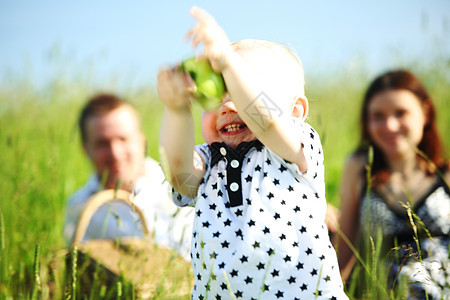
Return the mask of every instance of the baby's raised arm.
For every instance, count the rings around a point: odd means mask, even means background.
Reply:
[[[161,162],[165,171],[166,178],[176,190],[180,193],[190,197],[196,196],[197,190],[204,173],[204,164],[201,158],[194,150],[194,125],[190,105],[190,99],[192,90],[195,86],[192,81],[184,72],[180,72],[177,68],[161,70],[158,76],[158,94],[165,105],[160,134],[160,148]]]
[[[226,35],[221,28],[209,14],[203,10],[193,7],[190,12],[192,16],[198,20],[198,24],[188,33],[188,38],[192,38],[192,43],[194,47],[203,42],[204,55],[208,57],[214,70],[223,74],[230,97],[236,107],[241,118],[260,141],[282,158],[297,164],[302,172],[306,172],[307,164],[302,149],[298,132],[294,130],[291,117],[292,111],[295,108],[302,110],[301,115],[307,110],[306,98],[300,99],[289,98],[282,87],[277,86],[277,82],[270,82],[260,74],[259,70],[255,67],[259,58],[264,61],[264,57],[256,57],[258,52],[234,51]],[[261,98],[262,92],[266,96]],[[268,104],[267,100],[273,102]],[[274,102],[276,106],[271,105]]]

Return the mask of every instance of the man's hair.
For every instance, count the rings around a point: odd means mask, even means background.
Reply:
[[[131,108],[134,112],[135,111],[134,107],[129,103],[123,99],[116,95],[107,93],[100,93],[90,98],[81,111],[78,122],[82,142],[85,142],[87,137],[87,123],[88,119],[94,117],[104,115],[120,107],[126,106]]]

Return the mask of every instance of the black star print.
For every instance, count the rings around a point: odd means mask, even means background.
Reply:
[[[287,255],[284,257],[284,261],[286,262],[291,261],[291,257]]]
[[[312,254],[312,250],[313,249],[309,248],[304,252],[308,255]]]
[[[230,219],[226,219],[228,220],[224,221],[224,226],[226,227],[227,226],[231,226],[231,220]]]
[[[242,296],[243,292],[238,290],[237,290],[235,294],[236,298],[242,298]]]
[[[223,282],[220,287],[223,289],[221,290],[226,290],[227,289],[227,285]]]
[[[269,291],[270,287],[266,284],[264,284],[263,289],[263,291]]]
[[[313,217],[311,213],[309,216],[310,219],[313,219]]]
[[[241,263],[248,262],[248,256],[243,255],[240,259]]]
[[[222,213],[220,210],[217,214],[217,218],[221,218]]]
[[[254,247],[252,248],[256,248],[255,249],[260,247],[260,243],[255,241],[255,242],[252,246]]]
[[[303,265],[305,264],[298,262],[298,265],[297,263],[296,267],[298,270],[303,269]]]
[[[242,216],[243,212],[241,209],[237,209],[236,214],[235,212],[236,216]]]
[[[271,272],[272,277],[276,277],[279,276],[279,270],[274,269],[272,273]]]
[[[286,201],[284,200],[283,199],[280,203],[283,205],[286,205]]]
[[[230,208],[231,206],[230,202],[226,202],[225,205],[226,208]]]
[[[244,280],[246,284],[252,283],[253,282],[253,278],[252,278],[248,276],[246,276],[248,277]]]
[[[292,247],[298,247],[298,242],[294,242],[292,245]]]
[[[270,233],[270,229],[267,227],[265,227],[263,231],[264,233],[265,234]]]
[[[218,189],[217,188],[217,183],[216,183],[212,184],[213,191],[214,190]]]
[[[326,275],[328,276],[324,277],[324,280],[327,282],[331,280],[330,276]]]
[[[282,240],[286,239],[286,238],[285,234],[281,234],[280,238],[279,236],[280,240]]]
[[[279,217],[280,219],[280,214],[279,213],[275,213],[274,218],[276,221]]]
[[[223,261],[222,263],[218,265],[219,269],[223,269],[225,267],[225,263]]]
[[[268,157],[266,161],[267,165],[271,165],[271,162],[269,158]]]
[[[197,278],[200,282],[201,279],[201,275],[199,274],[197,274]]]
[[[199,218],[202,213],[201,210],[198,210],[196,213]]]
[[[213,259],[215,259],[217,257],[217,253],[215,252],[214,252],[210,254],[210,258]]]
[[[205,289],[208,291],[210,291],[210,285],[208,282],[205,286]]]
[[[273,193],[269,192],[270,193],[266,196],[270,199],[274,197]]]
[[[221,242],[222,248],[228,248],[229,244],[226,240],[222,243]]]
[[[289,184],[288,191],[290,192],[294,191],[294,188],[290,185]]]
[[[287,170],[287,168],[283,165],[281,165],[279,169],[281,173]]]
[[[307,195],[305,194],[303,194],[302,197],[302,199],[308,199]]]
[[[333,297],[332,295],[331,300],[337,300],[337,299],[334,295]]]
[[[314,139],[314,135],[315,134],[311,133],[310,134],[311,139]],[[311,144],[311,146],[312,146],[312,145]]]
[[[218,175],[221,179],[224,179],[224,174],[221,172],[219,172]]]
[[[263,175],[263,177],[267,177],[268,176],[268,172],[264,172]]]
[[[303,285],[299,288],[303,291],[307,289],[307,285],[303,283]]]
[[[202,193],[201,195],[205,200],[207,198],[207,194],[206,193]]]
[[[251,182],[252,178],[253,177],[249,175],[245,178],[246,182]]]
[[[248,205],[251,205],[251,201],[248,197],[246,200],[246,201]]]
[[[201,300],[205,299],[204,298],[203,295],[200,295],[199,298]]]
[[[254,226],[255,226],[255,221],[251,220],[247,223],[249,226],[249,227]]]
[[[296,213],[300,211],[300,207],[298,206],[297,206],[293,209]]]
[[[219,197],[222,197],[223,195],[222,191],[220,189],[217,193],[218,198]]]
[[[278,298],[282,298],[284,294],[285,293],[278,290],[277,294],[276,292],[276,297]]]
[[[255,171],[261,171],[261,168],[258,164],[255,168]]]
[[[315,237],[315,239],[319,239],[319,235],[317,234],[313,237]]]
[[[216,294],[216,300],[221,300],[222,299],[220,295],[218,294]]]
[[[267,252],[268,255],[270,256],[274,254],[274,252],[275,254],[274,249],[270,248],[269,249]]]
[[[233,269],[231,273],[230,272],[231,277],[239,276],[238,275],[238,271],[234,269]]]
[[[278,179],[274,179],[273,181],[274,185],[279,185],[279,180]]]
[[[235,231],[236,237],[240,236],[242,241],[243,239],[243,234],[240,228],[238,231]]]
[[[213,204],[209,205],[210,210],[215,210],[216,208],[216,204]]]
[[[288,226],[292,226],[292,225],[291,221],[288,221],[287,224]]]
[[[209,228],[210,224],[207,220],[206,222],[204,222],[202,223],[203,227]]]
[[[302,233],[305,233],[306,231],[306,229],[303,225],[302,227],[299,231]]]
[[[317,275],[317,269],[314,269],[314,267],[311,273],[310,273],[312,276]]]
[[[291,284],[296,282],[296,278],[292,276],[286,281],[290,282],[288,283]]]
[[[257,266],[258,270],[264,269],[265,263],[264,265],[261,261]]]

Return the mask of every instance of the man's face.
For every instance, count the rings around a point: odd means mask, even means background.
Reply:
[[[131,190],[133,184],[137,177],[143,175],[145,171],[144,165],[145,151],[145,139],[140,129],[137,118],[133,110],[127,106],[122,106],[102,115],[89,118],[86,123],[86,140],[83,145],[86,153],[92,162],[100,179],[105,182],[105,188],[114,188],[120,179],[122,189]]]

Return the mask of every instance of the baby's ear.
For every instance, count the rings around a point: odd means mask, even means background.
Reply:
[[[292,115],[294,118],[298,118],[302,120],[303,121],[305,120],[307,116],[309,111],[309,107],[307,98],[304,96],[302,97],[300,97],[295,100],[292,110]]]

